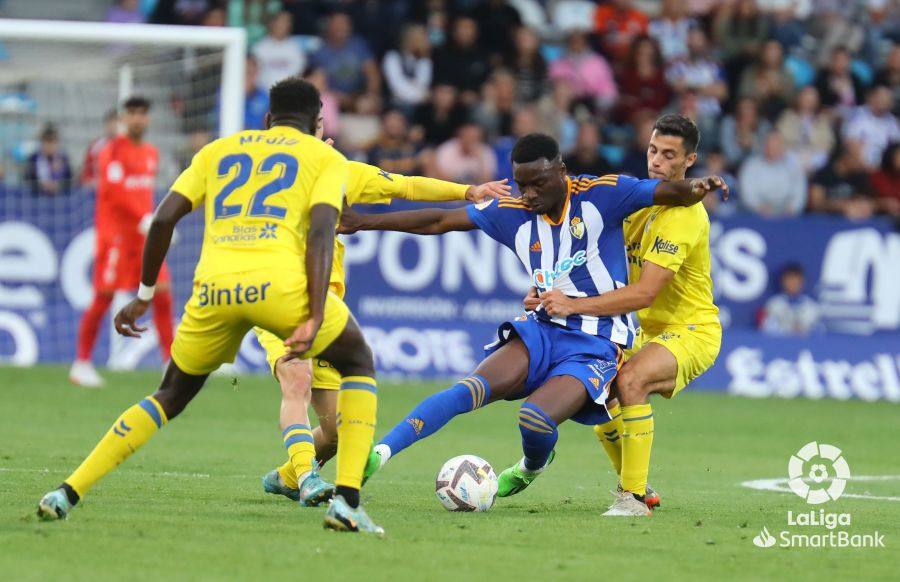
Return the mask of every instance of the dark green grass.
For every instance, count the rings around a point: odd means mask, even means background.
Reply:
[[[386,540],[322,531],[322,509],[305,509],[261,492],[259,476],[283,460],[277,421],[279,389],[267,378],[213,378],[191,407],[134,457],[100,483],[64,523],[40,523],[32,516],[37,500],[71,471],[121,411],[155,388],[157,373],[109,374],[109,388],[97,391],[80,390],[67,385],[64,368],[0,369],[0,576],[5,580],[149,580],[153,579],[410,580],[564,579],[568,580],[725,579],[896,579],[900,502],[845,498],[825,506],[826,510],[852,513],[852,532],[885,532],[888,549],[758,549],[750,542],[764,525],[774,531],[784,530],[787,510],[804,511],[810,506],[791,494],[749,490],[739,484],[748,479],[785,477],[788,456],[811,439],[841,446],[855,475],[900,475],[900,406],[857,402],[753,400],[687,392],[673,402],[655,401],[656,432],[651,481],[663,495],[663,507],[651,519],[601,519],[616,479],[590,429],[573,424],[563,426],[555,466],[522,495],[500,501],[487,514],[452,514],[443,510],[433,494],[433,477],[444,460],[456,454],[473,453],[489,459],[498,472],[521,455],[513,404],[502,403],[455,421],[447,429],[393,460],[363,491],[368,510],[388,531]],[[380,388],[379,435],[435,386],[385,384]],[[848,492],[900,496],[900,480],[880,483],[849,483]]]

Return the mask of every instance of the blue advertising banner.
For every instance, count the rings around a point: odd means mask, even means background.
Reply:
[[[886,220],[851,222],[835,217],[811,216],[771,221],[747,215],[712,221],[711,240],[716,298],[726,330],[723,351],[715,368],[697,382],[698,387],[747,393],[843,397],[836,366],[844,371],[850,396],[895,399],[886,359],[876,359],[876,354],[896,359],[900,353],[900,237]],[[478,231],[430,237],[371,231],[346,237],[347,300],[373,346],[382,374],[442,378],[468,373],[482,357],[482,346],[494,340],[497,324],[521,313],[521,302],[530,280],[514,255]],[[56,198],[35,198],[15,191],[0,194],[0,363],[31,365],[40,362],[69,362],[73,357],[78,320],[91,299],[91,270],[93,258],[93,205],[90,193]],[[819,301],[828,332],[828,342],[769,338],[753,332],[759,309],[776,288],[778,271],[789,261],[802,264],[807,274],[807,292]],[[191,280],[202,236],[201,216],[195,213],[179,227],[180,239],[169,256],[178,312],[191,291]],[[95,362],[115,368],[160,365],[153,331],[140,341],[124,341],[105,330],[98,344]],[[235,367],[242,371],[265,370],[265,358],[252,336],[247,336]],[[810,357],[820,369],[820,385],[810,381]],[[806,376],[800,388],[785,379],[795,373]]]

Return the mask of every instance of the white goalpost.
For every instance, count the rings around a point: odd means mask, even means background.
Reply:
[[[0,363],[68,362],[73,358],[79,319],[92,298],[91,271],[93,260],[94,180],[82,170],[91,167],[89,152],[110,132],[108,117],[128,96],[141,95],[153,102],[147,140],[159,149],[156,191],[161,196],[198,149],[216,137],[237,132],[244,128],[246,33],[240,28],[177,26],[13,19],[0,19],[0,261]],[[192,215],[179,229],[182,241],[171,249],[168,260],[174,286],[176,315],[190,293],[192,275],[202,236],[202,221]],[[42,135],[53,129],[71,168],[71,179],[58,191],[43,192],[27,174],[42,146]],[[110,366],[127,368],[159,362],[154,332],[138,342],[122,342],[108,331],[101,334],[93,360]]]

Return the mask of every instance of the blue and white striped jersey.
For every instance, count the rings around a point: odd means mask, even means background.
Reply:
[[[537,215],[529,211],[519,198],[505,197],[487,204],[468,206],[468,214],[475,225],[492,238],[514,251],[531,275],[533,284],[541,290],[555,288],[572,297],[596,296],[628,284],[628,275],[622,226],[624,218],[639,209],[653,205],[653,193],[659,180],[641,180],[623,175],[606,175],[601,177],[582,175],[568,178],[567,201],[560,222],[554,223],[545,215]],[[573,315],[563,318],[550,316],[540,307],[535,315],[541,320],[608,339],[622,346],[631,346],[635,329],[630,315],[604,317]]]

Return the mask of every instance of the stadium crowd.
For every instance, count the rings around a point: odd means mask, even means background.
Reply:
[[[251,47],[247,62],[245,126],[260,127],[267,104],[266,88],[277,79],[294,74],[306,76],[322,90],[327,131],[350,156],[395,172],[422,173],[465,183],[512,176],[508,154],[516,137],[535,131],[547,132],[560,140],[570,172],[647,174],[644,150],[655,116],[672,110],[692,116],[703,131],[696,174],[717,172],[730,181],[737,204],[707,203],[713,213],[750,212],[765,216],[786,216],[809,212],[837,213],[856,220],[883,213],[900,219],[900,12],[894,0],[500,0],[150,0],[119,0],[108,10],[108,21],[245,27]],[[214,134],[217,104],[187,97],[209,91],[209,75],[198,75],[177,107],[198,148]]]

